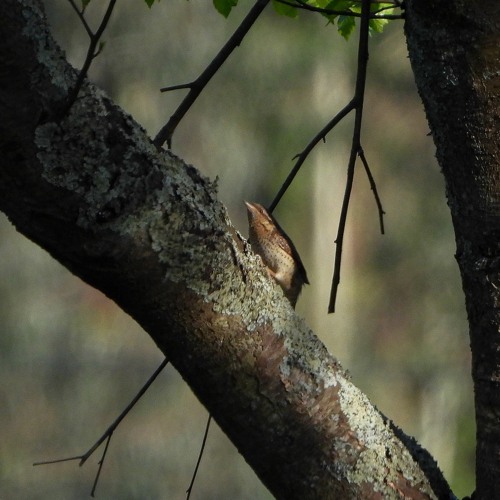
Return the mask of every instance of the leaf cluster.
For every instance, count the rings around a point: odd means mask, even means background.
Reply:
[[[353,32],[355,28],[355,18],[360,16],[361,12],[361,2],[358,0],[272,0],[273,7],[278,14],[293,18],[297,17],[300,10],[309,10],[319,13],[327,19],[328,24],[336,25],[340,35],[347,40]],[[373,1],[370,8],[371,16],[369,25],[370,32],[381,33],[389,20],[386,16],[392,16],[398,3]],[[228,17],[234,7],[238,5],[238,0],[213,0],[213,4],[217,11],[225,17]],[[383,17],[379,14],[383,13]]]

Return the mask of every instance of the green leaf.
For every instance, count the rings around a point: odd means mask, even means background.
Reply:
[[[325,8],[325,7],[328,3],[331,0],[312,0],[307,2],[310,5],[314,7]]]
[[[372,4],[371,9],[372,12],[380,12],[380,15],[390,15],[394,13],[394,9],[393,4],[381,3],[383,4]],[[384,28],[390,21],[386,19],[371,19],[369,24],[371,32],[382,33]]]
[[[155,0],[145,0],[145,2],[149,8],[151,8]]]
[[[297,17],[298,16],[298,12],[297,8],[281,3],[277,0],[273,0],[273,6],[275,10],[278,14],[293,18]]]
[[[355,21],[354,17],[342,15],[343,16],[339,16],[338,23],[338,30],[341,36],[347,41],[354,30],[355,26]]]
[[[90,0],[81,0],[82,10],[83,13],[90,2]]]
[[[370,9],[372,13],[388,14],[389,15],[394,13],[395,7],[394,9],[394,4],[390,3],[372,3]]]
[[[227,18],[231,12],[232,8],[236,6],[238,2],[238,0],[213,0],[214,7],[215,7],[217,11],[225,17]]]
[[[356,7],[356,3],[351,0],[331,0],[325,4],[323,8],[330,10],[346,12],[353,9]],[[326,14],[325,12],[324,16],[328,19],[329,23],[333,24],[335,20],[340,14]],[[341,25],[342,24],[346,21],[342,21]]]
[[[357,3],[352,1],[353,0],[332,0],[325,5],[324,8],[327,9],[339,11],[345,11],[352,10],[358,5]]]
[[[370,31],[378,33],[382,33],[385,26],[386,25],[390,22],[386,19],[372,19],[369,21],[369,25]]]
[[[307,5],[327,10],[339,12],[345,12],[345,14],[330,14],[326,12],[321,13],[332,25],[336,21],[339,34],[347,40],[354,31],[356,24],[356,18],[348,14],[352,12],[357,14],[361,13],[361,4],[359,0],[306,0]],[[273,0],[273,8],[280,14],[291,17],[296,17],[298,14],[298,9],[289,5],[282,3],[278,0]],[[394,4],[373,2],[370,7],[371,13],[377,13],[391,15],[394,11]],[[369,22],[370,33],[381,33],[390,20],[384,19],[371,19]],[[231,3],[238,0],[213,0],[214,4],[219,3],[224,4]],[[228,14],[231,8],[229,6]]]

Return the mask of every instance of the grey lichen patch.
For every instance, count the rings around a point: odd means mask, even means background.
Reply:
[[[381,415],[372,405],[366,396],[356,387],[347,380],[342,382],[339,397],[343,413],[346,417],[349,423],[351,428],[356,429],[356,433],[358,437],[366,446],[370,447],[373,445],[380,444],[380,436],[389,437],[391,433]]]
[[[85,194],[88,203],[100,193],[107,193],[109,189],[110,174],[99,161],[104,157],[105,150],[99,138],[90,138],[90,128],[80,124],[76,132],[72,128],[64,129],[54,123],[50,122],[36,128],[35,143],[38,147],[37,157],[41,164],[43,170],[42,175],[44,179],[53,185],[78,194]],[[97,158],[93,158],[91,154],[82,155],[80,139],[89,145],[93,152],[97,152]],[[78,141],[74,139],[74,134],[78,134]]]
[[[202,230],[200,225],[194,226],[189,210],[185,209],[182,213],[177,207],[172,213],[166,210],[140,214],[139,221],[146,219],[148,223],[147,231],[151,241],[152,248],[157,254],[160,261],[165,265],[166,273],[165,278],[174,282],[185,283],[188,288],[201,295],[207,296],[211,287],[210,278],[210,268],[217,254],[216,249],[219,245],[216,230],[212,231],[205,222]]]
[[[223,315],[236,315],[246,317],[245,310],[245,285],[243,279],[244,275],[241,256],[236,244],[232,239],[228,233],[224,238],[232,258],[230,266],[219,265],[224,263],[216,256],[216,264],[213,268],[210,278],[211,285],[209,294],[207,299],[213,302],[213,307],[214,311]],[[235,276],[235,266],[238,274]]]
[[[170,202],[166,199],[158,199],[162,210],[148,228],[153,248],[157,253],[160,261],[167,265],[168,271],[168,278],[174,281],[185,281],[190,288],[206,296],[214,285],[211,278],[213,270],[230,265],[230,252],[225,243],[224,227],[221,222],[224,209],[218,202],[207,202],[207,197],[211,198],[215,196],[212,185],[206,184],[206,190],[200,187],[197,182],[190,186],[190,177],[182,174],[179,178],[169,178],[169,188],[172,192]]]
[[[236,314],[241,317],[249,333],[264,326],[270,327],[274,334],[283,338],[285,349],[283,358],[280,364],[281,378],[286,381],[292,368],[298,368],[308,375],[303,378],[313,385],[313,391],[320,391],[337,385],[336,375],[339,369],[335,359],[329,354],[324,346],[300,317],[292,312],[292,308],[283,295],[283,291],[270,277],[260,257],[253,252],[248,242],[238,235],[243,244],[242,250],[233,239],[227,240],[232,249],[234,265],[224,268],[219,267],[218,275],[212,277],[214,288],[209,297],[214,301],[214,311],[224,314]],[[234,275],[235,266],[239,271],[239,276]],[[306,392],[311,387],[302,389]],[[336,364],[336,370],[331,369]]]
[[[80,96],[73,105],[68,116],[59,124],[47,123],[38,127],[36,133],[37,157],[45,180],[77,199],[76,224],[84,229],[98,232],[101,228],[113,231],[141,244],[143,248],[150,247],[164,266],[166,279],[187,284],[192,290],[205,295],[211,290],[210,277],[213,268],[224,268],[231,259],[230,247],[222,237],[227,216],[217,197],[216,185],[205,178],[193,167],[186,164],[169,152],[157,150],[140,127],[132,118],[118,110],[102,92],[90,85],[85,85]]]
[[[327,351],[325,346],[299,316],[293,315],[292,317],[275,324],[275,328],[279,328],[285,337],[285,346],[287,347],[288,355],[284,361],[282,367],[283,373],[286,374],[290,365],[297,366],[302,370],[312,375],[312,382],[323,390],[337,385],[337,374],[341,372],[344,377],[345,375],[338,366],[336,361]],[[332,370],[335,365],[336,370]]]
[[[419,466],[413,459],[410,453],[394,434],[389,422],[383,417],[362,392],[347,380],[341,380],[341,387],[339,393],[339,397],[343,414],[347,420],[350,429],[358,444],[359,455],[353,468],[344,471],[347,478],[352,483],[361,484],[369,478],[373,478],[373,488],[384,494],[384,498],[401,498],[396,492],[394,486],[405,482],[405,487],[422,487],[428,498],[436,498],[430,486],[423,486],[427,483]],[[403,477],[401,471],[405,471],[407,476]],[[400,463],[393,463],[396,459]]]
[[[63,53],[54,41],[50,34],[40,6],[34,1],[24,0],[20,2],[23,7],[23,14],[25,21],[25,26],[23,30],[23,35],[35,45],[36,53],[36,57],[39,64],[35,71],[31,74],[31,78],[34,88],[39,88],[47,81],[45,73],[49,75],[49,80],[52,86],[51,92],[41,92],[40,95],[45,95],[48,101],[63,99],[67,94],[68,90],[75,80],[75,71],[67,64]]]
[[[231,268],[231,253],[226,241],[228,236],[224,234],[223,217],[224,210],[221,204],[213,201],[216,195],[214,186],[198,177],[193,179],[193,172],[187,173],[182,163],[177,165],[180,169],[173,175],[168,175],[163,178],[164,188],[155,194],[153,209],[149,203],[135,216],[127,221],[127,231],[132,234],[145,228],[153,250],[166,270],[165,278],[173,282],[183,283],[191,290],[210,300],[210,292],[219,285],[214,277],[214,269]],[[170,158],[175,164],[177,160]]]
[[[280,308],[272,305],[283,303],[283,293],[277,284],[269,277],[260,257],[255,254],[248,243],[235,231],[237,237],[243,244],[243,251],[232,237],[228,233],[226,241],[232,255],[232,266],[217,267],[217,272],[212,275],[212,280],[214,284],[210,297],[214,302],[214,310],[222,314],[238,314],[242,319],[250,333],[260,326],[267,324],[272,324],[275,319],[280,316]],[[238,268],[238,275],[233,271]]]
[[[137,206],[141,206],[149,195],[165,187],[160,180],[166,173],[158,163],[158,153],[147,137],[143,129],[127,115],[119,113],[103,93],[92,86],[88,85],[82,89],[82,94],[74,103],[69,114],[60,124],[47,123],[37,127],[35,141],[38,148],[37,157],[41,165],[44,179],[55,186],[82,197],[77,223],[84,228],[90,228],[99,223],[131,213]]]

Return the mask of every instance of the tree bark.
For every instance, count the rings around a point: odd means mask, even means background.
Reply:
[[[406,30],[410,57],[416,80],[437,149],[437,157],[446,181],[447,195],[455,230],[457,249],[456,257],[460,268],[470,327],[477,430],[476,473],[476,498],[487,499],[500,498],[500,427],[498,417],[500,413],[500,134],[500,4],[499,0],[479,1],[459,0],[451,1],[434,1],[410,0],[407,4],[407,17]]]
[[[346,376],[341,367],[295,313],[244,240],[232,227],[222,205],[216,200],[216,186],[168,151],[158,151],[142,129],[97,89],[86,81],[69,113],[58,121],[53,120],[77,78],[51,37],[39,2],[32,0],[3,0],[0,5],[0,206],[18,230],[44,248],[74,273],[109,296],[145,328],[273,494],[280,498],[451,498],[449,488],[431,457],[376,410]]]

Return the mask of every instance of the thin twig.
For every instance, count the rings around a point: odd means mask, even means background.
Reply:
[[[105,458],[110,442],[112,435],[112,431],[107,438],[103,453],[100,460],[98,464],[98,469],[96,474],[91,492],[91,497],[95,497],[95,493],[100,475],[101,473]]]
[[[164,87],[159,90],[162,92],[166,92],[176,90],[186,89],[190,89],[195,85],[196,81],[192,82]]]
[[[337,234],[335,260],[334,267],[328,312],[332,314],[335,310],[335,306],[338,287],[340,280],[340,273],[344,234],[351,192],[353,183],[355,162],[361,148],[361,128],[368,57],[369,24],[370,0],[362,0],[359,42],[358,49],[357,74],[354,100],[356,104],[354,128],[347,174],[347,179]]]
[[[257,0],[247,15],[227,42],[198,78],[189,84],[167,87],[163,90],[165,91],[177,88],[190,88],[189,92],[168,121],[157,134],[153,142],[158,149],[166,142],[169,149],[172,145],[172,137],[175,130],[181,120],[193,104],[199,95],[205,87],[236,47],[240,45],[244,37],[269,2],[269,0]]]
[[[79,460],[79,465],[82,466],[100,445],[106,440],[107,440],[106,446],[103,455],[101,459],[92,491],[95,491],[95,489],[109,443],[112,436],[117,427],[138,401],[148,389],[160,373],[166,366],[169,361],[166,357],[159,366],[132,400],[95,443],[88,451],[81,455],[59,459],[37,462],[33,463],[33,466],[45,465],[69,461]]]
[[[371,13],[371,18],[380,19],[386,19],[386,17],[378,15],[382,12],[396,8],[397,7],[393,4],[389,5],[387,5],[376,10]],[[398,18],[402,19],[405,18],[403,14],[398,15],[401,16]],[[372,2],[372,4],[374,3],[376,2]]]
[[[268,209],[269,213],[273,211],[290,185],[306,159],[315,146],[322,140],[326,140],[326,135],[351,111],[355,108],[355,101],[353,99],[324,127],[318,133],[308,144],[300,154],[296,155],[297,161],[284,182]]]
[[[68,94],[63,107],[57,114],[57,118],[59,119],[66,115],[75,101],[86,77],[91,64],[94,58],[98,56],[102,49],[102,47],[96,51],[96,48],[103,33],[107,26],[116,2],[116,0],[110,0],[100,25],[96,32],[93,33],[85,19],[82,11],[78,9],[73,0],[68,0],[80,19],[90,39],[89,45],[84,63],[79,73],[75,84]]]
[[[379,196],[375,181],[372,174],[365,156],[364,151],[361,146],[357,154],[361,160],[368,178],[370,185],[371,189],[373,192],[374,196],[377,206],[379,217],[380,230],[382,235],[385,234],[384,223],[384,217],[383,217],[385,213]]]
[[[170,361],[166,357],[159,366],[132,400],[105,432],[88,452],[82,456],[82,459],[79,465],[83,465],[84,463],[106,438],[111,435],[129,412],[148,389],[157,377]]]
[[[355,93],[353,99],[315,136],[301,153],[296,156],[297,161],[269,207],[269,212],[273,211],[292,182],[309,154],[321,140],[326,140],[326,135],[350,112],[355,110],[355,121],[350,154],[347,171],[347,178],[337,233],[334,270],[328,312],[332,313],[335,309],[336,298],[340,277],[343,243],[351,192],[353,183],[356,158],[359,156],[364,166],[378,209],[381,233],[384,234],[384,224],[383,217],[384,213],[375,182],[362,148],[360,139],[366,77],[366,71],[368,59],[368,43],[370,12],[370,0],[362,0],[362,13],[358,51],[358,60]],[[295,0],[302,4],[303,0]]]
[[[85,18],[84,13],[84,9],[80,10],[78,8],[74,0],[68,0],[77,15],[82,23],[90,39],[91,37],[92,39],[93,33]]]
[[[187,495],[187,500],[189,500],[195,480],[199,467],[204,451],[212,418],[212,417],[209,413],[202,443],[194,471],[192,477],[189,487],[186,491]]]

